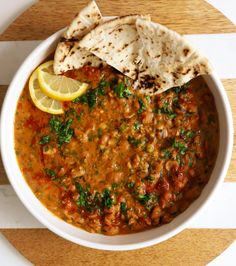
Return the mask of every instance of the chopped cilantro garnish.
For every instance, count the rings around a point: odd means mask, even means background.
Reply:
[[[135,139],[134,137],[128,136],[128,142],[133,145],[133,146],[137,148],[142,142],[140,139]]]
[[[102,206],[104,207],[111,208],[113,204],[113,198],[111,196],[109,189],[105,189],[103,192],[101,197],[102,201]]]
[[[136,121],[134,125],[134,129],[137,131],[140,129],[141,125],[142,124],[138,121]]]
[[[148,176],[144,178],[144,180],[149,181],[153,181],[154,179],[154,177],[150,176]]]
[[[76,182],[75,181],[75,185],[77,190],[79,194],[78,198],[76,202],[76,203],[79,207],[83,207],[84,208],[88,211],[93,211],[91,210],[96,209],[99,207],[100,203],[100,195],[97,191],[96,193],[92,195],[88,187],[84,188],[82,187],[80,183]]]
[[[133,182],[129,182],[127,185],[128,188],[132,189],[135,185],[135,183]]]
[[[167,101],[162,105],[161,112],[162,113],[168,115],[171,119],[176,117],[176,113],[175,113],[171,110],[168,102]]]
[[[148,103],[149,102],[150,104],[151,101],[151,97],[148,95],[145,96],[145,97]]]
[[[138,114],[140,114],[147,109],[146,108],[146,107],[142,99],[140,98],[138,98],[139,105]]]
[[[178,97],[175,97],[173,100],[173,105],[178,108],[180,107],[180,105]]]
[[[86,92],[87,93],[83,95],[79,97],[78,97],[71,102],[76,103],[88,104],[89,107],[92,108],[96,105],[98,98],[99,94],[100,96],[104,96],[106,95],[105,88],[110,85],[109,82],[103,79],[98,83],[98,84],[96,88],[95,89],[91,89]]]
[[[51,131],[55,132],[57,136],[57,140],[60,147],[63,143],[69,143],[74,133],[74,130],[70,127],[73,121],[73,119],[69,119],[65,122],[64,123],[62,122],[57,118],[53,116],[50,120],[49,123],[51,130]]]
[[[171,157],[171,153],[170,150],[166,149],[163,149],[162,152],[164,156],[165,159],[169,159]]]
[[[184,155],[187,149],[187,148],[184,143],[180,142],[179,142],[174,139],[172,145],[172,147],[178,149],[178,151],[179,151],[181,155]]]
[[[98,128],[97,133],[98,138],[100,138],[102,136],[103,132],[102,128]]]
[[[122,98],[127,98],[132,95],[130,91],[127,86],[123,83],[120,83],[114,86],[114,93],[115,93],[117,97]]]
[[[175,91],[175,93],[179,94],[177,93],[181,93],[185,94],[187,89],[188,83],[186,84],[181,87],[177,86],[179,87],[175,87],[171,88]]]
[[[190,131],[185,131],[183,128],[182,130],[181,128],[180,133],[182,136],[187,136],[185,137],[191,138],[195,136],[195,133]]]
[[[46,136],[44,136],[40,139],[39,144],[43,145],[49,143],[50,141],[50,136],[48,135]]]
[[[125,215],[126,215],[127,211],[127,206],[125,202],[121,202],[120,207],[121,213]]]
[[[68,108],[70,109],[66,110],[65,115],[66,117],[73,116],[79,121],[80,121],[82,116],[84,113],[82,111],[78,114],[74,108]]]
[[[57,177],[56,176],[56,175],[55,171],[51,169],[45,168],[44,170],[47,175],[53,178]]]
[[[138,195],[138,200],[141,204],[145,206],[145,208],[149,210],[149,211],[156,205],[159,200],[159,195],[156,193],[147,193],[143,195],[142,194]]]
[[[124,132],[127,128],[128,130],[128,126],[126,122],[122,122],[122,123],[119,127],[119,131]]]
[[[159,113],[159,109],[156,107],[154,107],[152,111],[154,113],[158,114]]]

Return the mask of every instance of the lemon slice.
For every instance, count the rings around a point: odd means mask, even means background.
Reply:
[[[32,100],[36,107],[42,111],[52,114],[60,114],[64,113],[62,106],[62,103],[45,95],[41,89],[39,84],[37,71],[35,70],[31,76],[29,82],[29,90]]]
[[[43,64],[37,68],[38,78],[40,86],[43,92],[50,97],[57,100],[64,101],[70,101],[80,96],[85,93],[88,88],[88,84],[60,75],[54,75],[52,72],[53,61],[50,61]]]

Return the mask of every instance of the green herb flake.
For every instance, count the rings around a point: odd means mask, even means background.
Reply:
[[[133,145],[133,146],[137,148],[142,142],[140,139],[135,139],[134,137],[128,136],[128,142]]]
[[[50,120],[49,123],[51,130],[51,131],[55,132],[57,136],[57,140],[59,145],[60,146],[65,143],[69,143],[70,142],[72,137],[74,134],[74,130],[70,127],[73,121],[73,119],[69,119],[65,122],[64,123],[62,122],[57,118],[53,116]]]
[[[184,143],[180,142],[179,142],[174,139],[172,145],[172,147],[178,149],[178,151],[179,151],[181,155],[184,155],[187,149],[187,148]]]
[[[91,89],[86,92],[87,93],[83,95],[79,97],[78,97],[71,102],[76,103],[88,104],[89,107],[92,108],[95,106],[98,100],[98,96],[104,96],[106,95],[105,88],[111,85],[110,84],[107,80],[102,79],[98,84],[96,88],[95,89]]]
[[[134,182],[129,182],[127,185],[128,188],[130,189],[134,188],[135,184]]]
[[[122,98],[127,98],[132,95],[130,91],[127,86],[123,83],[120,83],[114,86],[114,93],[115,93],[117,97]]]
[[[120,207],[121,213],[124,215],[128,214],[127,213],[127,204],[125,202],[121,202]]]
[[[56,176],[56,175],[55,171],[51,169],[45,168],[44,170],[47,176],[48,175],[50,177],[55,178]]]
[[[138,131],[140,129],[141,125],[142,124],[138,121],[137,120],[134,124],[134,126],[133,126],[135,131]]]
[[[170,159],[171,157],[171,151],[167,149],[163,149],[162,152],[165,159]]]
[[[119,127],[119,131],[123,132],[127,130],[125,129],[128,129],[128,126],[126,122],[123,122]]]
[[[178,97],[175,97],[173,100],[173,105],[177,108],[181,107],[180,106],[179,100]]]
[[[83,188],[81,184],[79,182],[75,182],[75,186],[79,194],[76,203],[79,207],[85,208],[86,210],[90,212],[95,209],[99,208],[100,202],[100,196],[99,192],[96,192],[96,193],[92,195],[89,190],[89,187]]]
[[[102,128],[98,128],[97,133],[98,138],[102,138],[101,137],[103,133],[103,132]]]
[[[161,111],[160,109],[161,113],[168,115],[168,117],[172,119],[176,117],[177,116],[176,113],[175,113],[171,110],[168,102],[166,101],[162,106]]]
[[[44,136],[40,139],[39,144],[44,145],[49,143],[50,141],[50,136],[48,135],[46,136]]]
[[[75,115],[78,122],[79,121],[80,121],[82,117],[84,114],[85,113],[81,111],[80,113]]]
[[[160,113],[160,109],[159,109],[156,107],[154,107],[152,111],[153,113],[158,114]]]
[[[147,193],[143,195],[138,195],[138,201],[143,205],[144,205],[146,209],[150,211],[158,202],[159,200],[159,195],[156,193]]]
[[[149,181],[153,181],[154,179],[154,177],[150,176],[148,176],[144,178],[144,180]]]
[[[195,133],[190,131],[186,131],[183,129],[180,130],[180,135],[185,136],[189,138],[191,138],[195,136]]]
[[[142,99],[140,98],[138,98],[139,108],[137,113],[140,114],[147,109],[146,108],[146,107]]]
[[[148,103],[152,102],[151,101],[151,97],[148,95],[145,96],[145,97]]]
[[[112,199],[111,194],[109,190],[110,189],[105,189],[102,194],[101,198],[102,200],[102,204],[103,208],[108,207],[106,208],[111,208],[113,204],[113,197]]]

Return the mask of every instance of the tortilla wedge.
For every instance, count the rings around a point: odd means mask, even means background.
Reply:
[[[87,49],[89,51],[104,61],[130,78],[135,79],[137,75],[137,65],[134,60],[137,58],[139,49],[139,37],[136,28],[135,23],[138,18],[149,19],[149,16],[131,15],[116,18],[112,20],[105,22],[94,29],[87,34],[79,43],[80,47]]]
[[[181,86],[199,75],[208,74],[212,71],[211,67],[206,58],[200,55],[198,51],[191,46],[182,36],[162,25],[141,19],[137,19],[136,24],[137,30],[140,38],[139,41],[139,54],[137,59],[138,67],[138,80],[135,84],[135,87],[139,89],[143,93],[151,95],[158,94],[176,86]]]
[[[82,67],[86,64],[90,64],[93,66],[98,66],[103,62],[88,51],[78,46],[78,41],[87,33],[92,29],[102,22],[102,16],[97,6],[95,1],[91,1],[80,13],[76,16],[68,28],[63,35],[62,39],[59,43],[55,52],[54,59],[54,70],[55,74],[62,74],[62,73],[72,69],[77,69]]]

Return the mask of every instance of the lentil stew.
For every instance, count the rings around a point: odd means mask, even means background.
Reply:
[[[41,111],[34,106],[29,95],[27,83],[19,99],[15,116],[15,148],[17,159],[23,175],[37,198],[54,214],[67,222],[91,232],[112,235],[135,232],[168,223],[175,217],[182,212],[197,198],[208,181],[215,162],[218,150],[219,136],[218,116],[213,97],[203,78],[199,77],[181,87],[176,87],[156,96],[151,97],[143,95],[133,89],[130,80],[112,68],[107,66],[97,68],[85,65],[82,69],[67,71],[64,75],[90,84],[90,88],[87,93],[71,102],[63,102],[65,114],[54,116]]]

